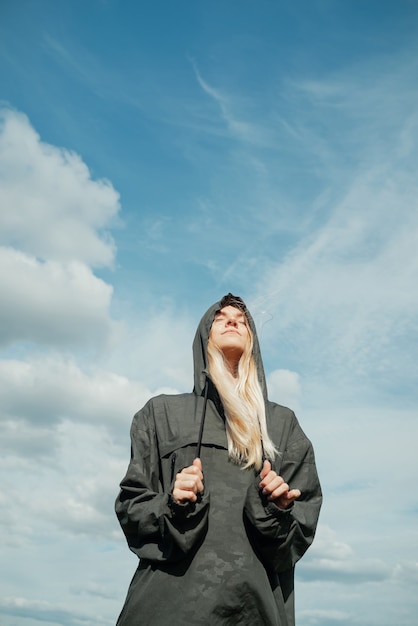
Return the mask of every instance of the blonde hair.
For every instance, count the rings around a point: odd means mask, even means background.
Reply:
[[[243,468],[254,466],[257,470],[261,469],[263,461],[263,452],[269,459],[273,459],[277,451],[267,432],[265,404],[254,358],[252,353],[253,343],[253,336],[246,317],[245,320],[248,331],[248,341],[238,364],[237,378],[233,377],[228,368],[222,351],[217,347],[210,334],[208,344],[209,373],[218,392],[225,412],[229,458],[238,464],[244,464]]]

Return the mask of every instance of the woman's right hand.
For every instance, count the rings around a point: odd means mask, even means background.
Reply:
[[[181,470],[181,472],[177,473],[172,493],[172,496],[175,501],[179,503],[183,503],[187,501],[196,502],[198,494],[204,491],[203,479],[202,464],[200,458],[195,458],[191,466],[189,466]]]

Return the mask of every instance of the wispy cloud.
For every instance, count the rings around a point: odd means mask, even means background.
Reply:
[[[316,205],[317,223],[278,263],[272,260],[259,283],[253,299],[269,310],[274,320],[265,330],[271,336],[275,333],[284,346],[298,335],[298,346],[309,345],[309,350],[295,356],[299,362],[320,367],[322,371],[357,372],[361,377],[375,371],[381,377],[405,378],[412,384],[415,356],[416,319],[418,312],[418,297],[413,285],[418,282],[418,261],[414,251],[418,237],[418,186],[413,168],[418,142],[414,92],[409,83],[393,75],[388,78],[376,75],[370,80],[339,77],[338,83],[327,81],[299,85],[300,93],[309,94],[314,110],[307,113],[306,150],[313,154],[318,144],[325,143],[326,151],[318,151],[318,169],[328,165],[336,154],[335,163],[320,176],[334,190],[328,196],[322,192],[321,201]],[[318,143],[312,133],[312,120],[316,117],[324,122],[318,131]],[[402,344],[403,366],[394,355]],[[287,344],[286,353],[296,349],[296,342]],[[380,102],[377,111],[369,109],[371,102]],[[355,142],[350,135],[350,128],[356,128]],[[331,105],[339,113],[327,115]],[[343,156],[337,154],[342,141],[344,149]],[[298,117],[303,115],[303,106],[299,105]],[[396,110],[404,114],[397,117]],[[368,121],[374,119],[369,129]]]
[[[202,76],[197,66],[196,62],[192,62],[195,75],[198,82],[203,91],[217,104],[221,119],[226,126],[229,132],[231,138],[234,138],[242,142],[252,144],[259,144],[263,145],[265,142],[265,137],[263,137],[262,128],[255,125],[254,122],[242,119],[239,114],[234,112],[233,97],[227,95],[209,84]]]

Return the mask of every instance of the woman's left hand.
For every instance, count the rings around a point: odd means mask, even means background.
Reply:
[[[261,481],[259,486],[263,494],[267,496],[268,500],[273,501],[280,509],[285,509],[296,499],[300,497],[301,493],[300,489],[289,489],[289,485],[283,481],[285,480],[271,469],[271,465],[269,461],[265,460],[260,475]]]

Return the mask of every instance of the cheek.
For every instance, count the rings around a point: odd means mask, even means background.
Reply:
[[[245,346],[247,349],[247,345],[249,347],[251,343],[251,337],[249,332],[247,328],[244,336],[245,340]]]

